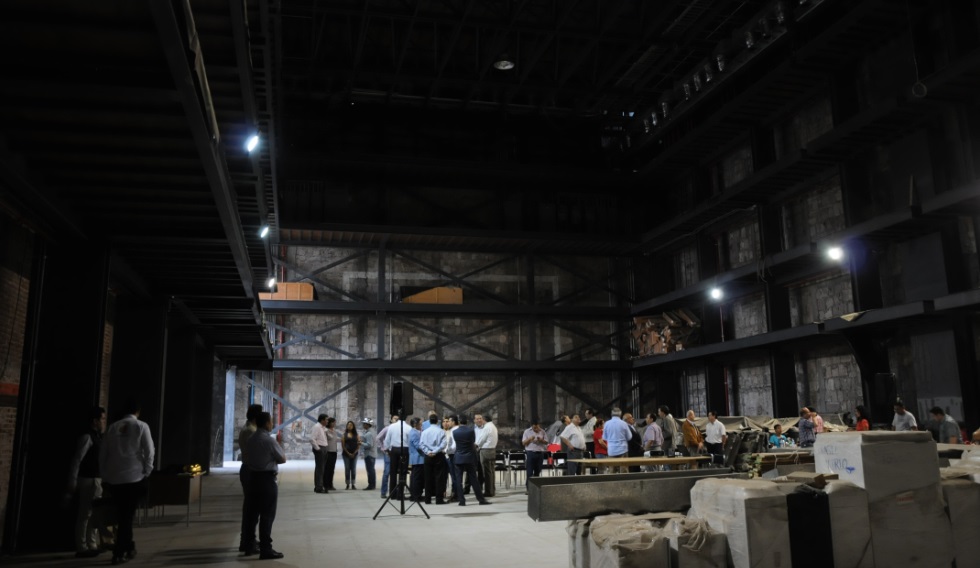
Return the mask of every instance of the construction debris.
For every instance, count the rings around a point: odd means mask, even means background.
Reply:
[[[693,344],[700,341],[700,332],[701,322],[693,313],[688,310],[681,308],[676,310],[666,311],[659,315],[645,316],[639,316],[634,318],[635,327],[632,333],[635,339],[640,356],[657,355],[680,351]]]

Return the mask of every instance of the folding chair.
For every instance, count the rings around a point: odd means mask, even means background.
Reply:
[[[514,485],[518,487],[518,479],[522,475],[526,475],[526,453],[523,451],[511,451],[508,455],[508,463]]]

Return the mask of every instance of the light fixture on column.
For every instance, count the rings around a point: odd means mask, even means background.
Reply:
[[[247,138],[245,146],[246,150],[250,153],[255,150],[259,143],[259,136],[256,132]]]
[[[710,298],[716,301],[722,299],[724,295],[722,289],[715,287],[710,290],[709,293]]]
[[[260,238],[266,238],[268,235],[270,231],[270,227],[267,225],[263,225],[260,230],[259,233]]]
[[[503,54],[499,55],[493,64],[494,68],[498,70],[505,71],[511,70],[515,68],[516,64],[515,60],[506,53],[501,53]]]
[[[838,246],[834,246],[827,249],[826,253],[828,258],[835,261],[839,261],[843,259],[844,255],[844,250]]]
[[[268,279],[267,283],[266,283],[268,288],[273,289],[276,287],[276,278],[273,276]]]

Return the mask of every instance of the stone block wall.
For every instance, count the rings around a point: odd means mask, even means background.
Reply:
[[[731,311],[734,322],[735,339],[756,335],[767,332],[765,299],[763,293],[741,298],[732,302]]]
[[[966,269],[965,271],[967,276],[970,287],[980,287],[980,256],[978,258],[976,225],[973,217],[959,217],[958,222],[959,239],[961,250],[961,260]]]
[[[697,416],[706,416],[708,411],[713,409],[707,408],[707,388],[706,375],[703,368],[689,368],[682,371],[682,391],[683,399],[686,403],[684,411],[688,409],[694,410]],[[726,414],[726,409],[716,409],[722,415]],[[680,416],[679,411],[676,415]]]
[[[815,406],[820,413],[840,413],[851,412],[859,404],[863,404],[863,394],[859,368],[850,349],[842,346],[798,353],[795,361],[798,383],[805,386],[797,390],[799,406]]]
[[[782,209],[783,229],[783,249],[790,249],[796,246],[815,241],[820,238],[842,230],[845,226],[840,180],[840,176],[834,176],[817,184],[802,195],[784,204]]]
[[[761,258],[761,244],[758,223],[753,219],[742,223],[730,229],[727,234],[728,248],[728,260],[730,268],[735,268],[756,261]]]
[[[743,359],[735,368],[735,379],[737,386],[737,404],[736,413],[747,416],[773,416],[773,408],[770,366],[765,359]]]
[[[696,246],[692,245],[680,250],[675,256],[675,272],[677,276],[675,280],[678,284],[678,288],[683,288],[697,283],[700,279],[700,273],[698,265],[698,254]]]
[[[845,314],[853,312],[853,299],[850,275],[843,269],[839,269],[789,290],[791,322],[793,326],[804,325],[815,322],[819,322]]]
[[[751,144],[747,142],[727,155],[722,159],[721,166],[723,187],[727,189],[752,175],[754,171],[753,162],[753,156]]]
[[[810,102],[786,120],[774,128],[774,137],[777,160],[790,152],[806,147],[807,143],[832,129],[833,125],[832,107],[829,97],[822,97]]]

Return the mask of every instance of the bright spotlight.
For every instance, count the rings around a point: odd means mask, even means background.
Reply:
[[[828,249],[827,251],[827,255],[831,260],[838,261],[842,259],[844,255],[843,248],[835,246]]]
[[[269,234],[270,228],[268,225],[264,225],[260,230],[259,234],[260,238],[264,238]]]
[[[270,277],[267,282],[267,287],[271,289],[276,287],[276,281],[275,277]]]
[[[250,153],[257,147],[259,142],[259,138],[258,134],[253,134],[247,139],[246,144],[246,150]]]
[[[719,288],[712,288],[709,293],[710,297],[714,300],[719,300],[723,297],[723,293],[721,289]]]

